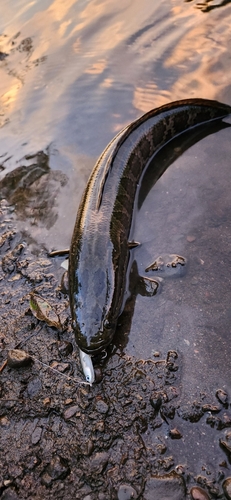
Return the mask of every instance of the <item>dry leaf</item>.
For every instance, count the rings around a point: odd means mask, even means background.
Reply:
[[[35,294],[31,293],[30,296],[30,308],[34,316],[38,319],[46,322],[48,326],[55,327],[59,329],[62,329],[62,324],[61,326],[60,320],[58,316],[51,306],[46,300],[39,296]]]

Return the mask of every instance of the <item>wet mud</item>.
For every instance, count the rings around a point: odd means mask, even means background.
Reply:
[[[166,352],[163,358],[158,351],[152,352],[149,359],[138,359],[123,353],[119,346],[114,345],[102,364],[103,380],[91,387],[80,383],[84,381],[80,366],[79,358],[70,324],[69,303],[67,295],[61,292],[60,284],[62,273],[60,266],[61,258],[49,258],[44,250],[38,255],[14,227],[13,207],[2,199],[0,217],[0,247],[1,255],[0,288],[1,299],[0,366],[1,371],[0,428],[0,455],[1,459],[0,490],[2,499],[50,498],[71,498],[91,500],[116,499],[123,500],[137,498],[148,500],[157,497],[172,500],[230,498],[231,418],[229,394],[220,387],[212,394],[201,393],[196,400],[181,401],[183,359],[176,349]],[[29,295],[32,291],[47,299],[61,319],[62,329],[53,328],[33,316],[29,307]],[[28,354],[31,361],[22,366],[12,363],[11,352],[15,348]],[[185,449],[191,447],[195,461],[185,460]],[[205,446],[213,448],[215,463],[205,452]]]

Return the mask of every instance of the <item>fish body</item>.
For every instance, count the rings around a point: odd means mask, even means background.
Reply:
[[[114,334],[121,309],[125,287],[126,275],[129,259],[129,235],[131,226],[134,202],[138,183],[146,166],[157,151],[173,138],[188,130],[204,123],[223,118],[231,113],[231,107],[216,101],[200,99],[191,99],[171,103],[152,110],[142,116],[123,129],[108,145],[97,162],[90,177],[80,204],[73,233],[69,256],[69,293],[73,327],[77,344],[81,350],[91,355],[97,354],[110,343]]]

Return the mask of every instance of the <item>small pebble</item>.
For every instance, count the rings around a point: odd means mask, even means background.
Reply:
[[[65,460],[57,455],[51,461],[47,466],[45,470],[42,475],[41,482],[44,485],[49,487],[52,483],[54,481],[58,479],[65,479],[65,477],[69,474],[70,470],[67,464],[66,460]]]
[[[90,465],[90,469],[93,474],[95,473],[100,474],[107,464],[109,459],[109,454],[106,452],[98,452],[92,457]]]
[[[193,500],[210,500],[210,498],[206,492],[206,491],[199,487],[193,487],[192,489],[191,487],[190,493]]]
[[[8,351],[7,362],[9,367],[10,366],[12,368],[17,368],[25,366],[27,366],[32,363],[32,359],[30,355],[24,351],[22,350],[17,349],[13,349]]]
[[[79,406],[75,405],[70,407],[66,410],[65,409],[64,416],[65,420],[67,420],[74,416],[77,412],[79,410]]]
[[[51,399],[49,397],[45,397],[47,398],[44,398],[43,403],[45,406],[50,404],[51,403]]]
[[[223,461],[219,463],[220,468],[221,467],[228,468],[228,464],[227,464],[226,460],[221,460]]]
[[[105,493],[101,492],[99,492],[98,496],[98,500],[106,500],[106,496]]]
[[[227,453],[228,451],[228,454],[231,454],[231,441],[230,436],[231,438],[231,433],[230,433],[226,434],[226,435],[225,439],[220,439],[219,442],[221,446],[222,447],[224,448]]]
[[[160,352],[158,351],[154,351],[153,354],[154,357],[160,357]]]
[[[95,407],[98,412],[102,414],[106,414],[108,412],[109,408],[109,406],[101,399],[99,399],[96,403]]]
[[[31,441],[33,445],[37,444],[40,440],[42,433],[43,430],[42,427],[36,427],[33,433],[32,432]]]
[[[3,483],[6,488],[12,484],[12,480],[11,479],[7,479],[3,481]]]
[[[228,478],[224,481],[222,487],[223,485],[223,488],[225,495],[227,499],[227,500],[231,500],[231,477]]]
[[[224,390],[220,389],[219,388],[216,392],[216,396],[218,400],[221,404],[226,405],[228,402],[228,395]]]
[[[95,377],[95,383],[99,383],[101,382],[103,378],[103,374],[102,369],[101,367],[96,366],[94,367]]]
[[[73,403],[73,399],[71,398],[67,398],[64,403],[65,405],[69,405],[69,404]]]
[[[2,416],[1,418],[0,416],[0,426],[6,428],[10,426],[10,422],[8,418],[6,416]]]
[[[182,435],[178,429],[174,428],[173,430],[172,428],[169,432],[169,436],[173,439],[181,439],[182,437]]]
[[[187,241],[190,242],[191,242],[195,241],[196,237],[192,235],[188,235],[187,237]]]
[[[175,471],[179,474],[183,474],[181,475],[185,474],[186,470],[186,467],[184,465],[178,464],[180,465],[177,465],[175,469],[177,470]]]
[[[95,426],[95,430],[98,430],[100,432],[104,432],[105,426],[103,421],[98,421]]]
[[[87,456],[91,456],[91,455],[94,450],[94,445],[93,441],[89,439],[86,446],[86,450]]]
[[[121,484],[118,491],[118,495],[117,496],[118,500],[129,500],[136,499],[137,497],[137,493],[135,489],[131,486],[126,484]]]
[[[54,361],[50,364],[50,367],[60,372],[61,373],[63,373],[69,369],[70,367],[69,363],[66,363]]]

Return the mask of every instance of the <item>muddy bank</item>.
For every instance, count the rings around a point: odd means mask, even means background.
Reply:
[[[28,244],[24,235],[14,228],[14,208],[2,200],[1,205],[0,248],[1,252],[0,286],[1,300],[1,397],[0,404],[1,446],[0,450],[1,464],[0,490],[2,499],[51,498],[73,498],[90,500],[140,498],[147,500],[158,494],[158,498],[177,499],[202,498],[224,498],[224,490],[229,495],[230,458],[231,450],[230,439],[231,415],[228,395],[219,386],[214,394],[198,394],[197,400],[181,401],[181,383],[183,360],[176,350],[167,351],[164,360],[154,351],[148,360],[143,360],[123,354],[118,346],[113,346],[103,366],[103,381],[92,387],[80,384],[77,379],[83,380],[77,351],[70,325],[68,297],[61,292],[60,284],[62,273],[60,266],[61,259],[49,259],[46,253]],[[63,327],[63,331],[48,326],[34,317],[29,308],[29,294],[32,290],[47,299],[59,315]],[[14,368],[4,364],[10,350],[16,347],[25,351],[33,358],[29,366]],[[188,459],[188,451],[193,460]]]

